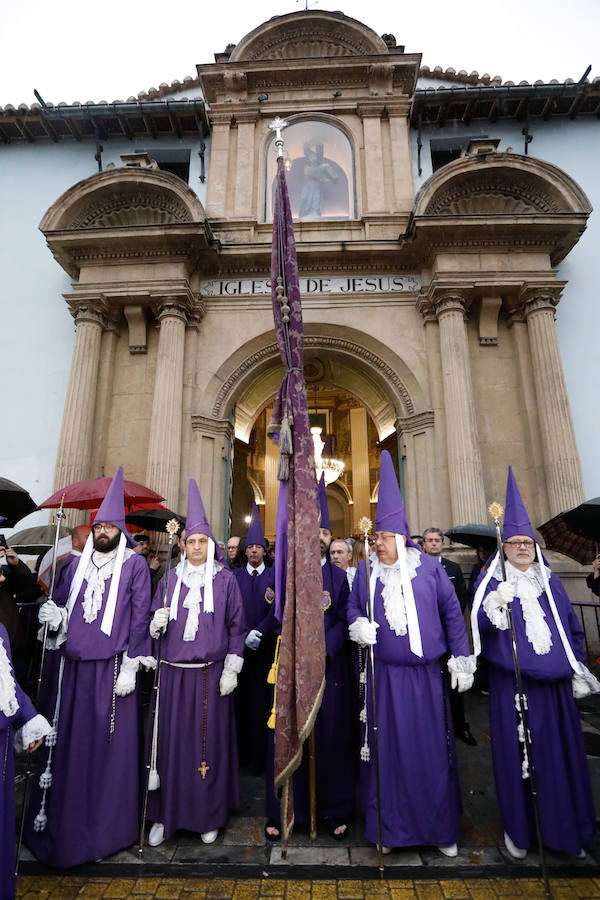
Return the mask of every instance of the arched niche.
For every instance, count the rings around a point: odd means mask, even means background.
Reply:
[[[318,116],[303,116],[290,121],[285,131],[284,163],[293,219],[299,221],[321,221],[356,218],[356,197],[354,152],[352,143],[344,128],[336,120]],[[265,221],[272,221],[277,159],[274,149],[274,133],[266,145]]]

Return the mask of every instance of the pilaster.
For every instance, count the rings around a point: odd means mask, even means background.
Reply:
[[[191,418],[192,437],[191,470],[189,474],[196,479],[214,535],[219,540],[224,537],[229,521],[225,522],[225,511],[230,501],[234,429],[232,423],[226,419],[220,419],[194,414]]]

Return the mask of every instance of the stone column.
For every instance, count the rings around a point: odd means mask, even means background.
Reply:
[[[179,505],[179,484],[181,452],[183,376],[185,330],[188,319],[188,310],[185,304],[170,300],[166,300],[159,305],[157,317],[160,325],[154,393],[146,472],[146,484],[152,489],[164,496],[166,504],[176,512]]]
[[[457,525],[469,523],[485,523],[487,519],[483,473],[475,413],[467,334],[465,321],[466,303],[462,295],[445,293],[434,302],[439,324],[442,376],[446,424],[448,468],[453,523]]]
[[[350,410],[351,445],[353,506],[352,512],[353,520],[353,530],[358,531],[358,522],[363,516],[370,517],[370,493],[367,419],[365,407]]]
[[[523,299],[531,352],[531,359],[537,400],[544,465],[547,485],[550,517],[578,504],[584,500],[582,475],[554,320],[554,311],[559,299],[550,290],[526,290]]]
[[[411,208],[414,197],[414,185],[413,180],[409,122],[408,113],[408,102],[404,108],[395,115],[390,112],[389,121],[392,165],[394,182],[395,204],[395,211],[408,212]]]
[[[265,482],[264,487],[265,509],[265,535],[270,541],[274,538],[276,531],[277,510],[279,486],[277,475],[279,452],[278,446],[267,435],[266,439],[265,456]],[[267,409],[267,414],[266,421],[270,422],[271,409]]]
[[[66,396],[55,470],[54,489],[59,490],[68,484],[86,479],[90,476],[90,468],[101,341],[105,321],[103,304],[99,300],[98,304],[88,302],[86,306],[80,306],[75,316],[76,328],[69,381]]]
[[[233,443],[234,430],[231,421],[194,414],[191,418],[192,430],[192,453],[190,477],[194,477],[198,484],[208,518],[217,540],[223,539],[229,525]]]

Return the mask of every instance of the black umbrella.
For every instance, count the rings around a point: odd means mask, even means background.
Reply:
[[[494,527],[489,525],[471,524],[453,527],[444,533],[452,542],[463,544],[476,549],[479,546],[496,545],[496,533]]]
[[[37,509],[37,505],[32,499],[27,491],[15,483],[5,478],[0,478],[0,517],[4,517],[3,527],[12,527],[23,518],[33,512]]]
[[[127,514],[125,518],[126,523],[148,531],[161,532],[165,532],[166,523],[173,518],[177,519],[182,529],[185,525],[185,518],[166,508],[157,507],[152,509],[145,509]]]
[[[545,540],[547,549],[561,553],[585,565],[589,565],[598,553],[598,545],[600,541],[600,497],[585,502],[574,508],[559,514],[538,528]]]
[[[55,538],[55,525],[46,525],[42,526],[36,526],[16,532],[9,539],[9,544],[18,554],[25,555],[37,555],[46,551],[53,546]],[[69,535],[71,530],[63,526],[60,526],[59,538],[63,538]]]

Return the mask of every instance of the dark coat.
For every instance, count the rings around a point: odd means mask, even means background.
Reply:
[[[440,560],[454,588],[460,603],[461,609],[464,612],[468,599],[468,594],[463,573],[460,566],[456,563],[441,556]]]

